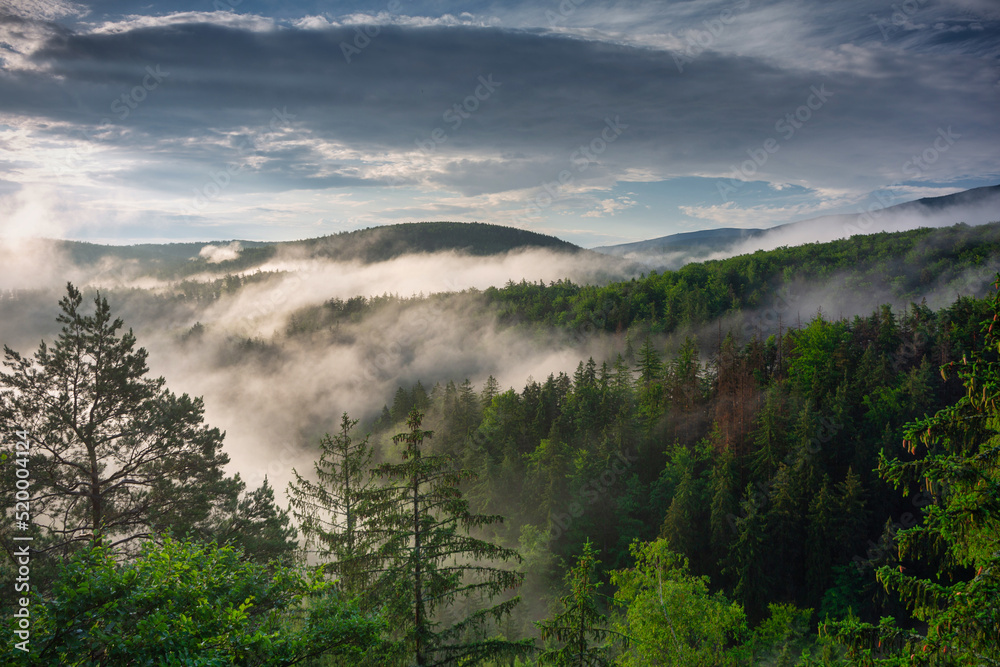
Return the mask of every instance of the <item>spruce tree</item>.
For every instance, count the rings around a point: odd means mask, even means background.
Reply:
[[[779,463],[784,460],[788,451],[787,425],[788,420],[785,391],[781,383],[775,383],[767,391],[760,410],[755,419],[752,441],[753,452],[750,465],[755,477],[759,479],[769,479],[777,472]]]
[[[500,392],[499,381],[492,375],[490,375],[485,382],[481,395],[481,401],[483,409],[485,410],[489,407],[493,400]]]
[[[368,437],[358,440],[351,437],[351,431],[358,424],[345,413],[341,417],[340,430],[333,438],[327,433],[320,441],[321,455],[314,465],[315,481],[305,479],[293,468],[294,479],[286,491],[293,515],[299,524],[309,547],[315,548],[321,560],[326,562],[327,571],[339,578],[341,589],[357,594],[365,589],[378,565],[374,557],[378,547],[377,538],[369,528],[368,522],[376,487],[371,475],[373,450],[368,443]]]
[[[741,603],[750,618],[755,621],[763,618],[765,606],[773,589],[776,570],[772,567],[766,531],[768,518],[766,510],[767,496],[749,483],[744,492],[744,497],[740,504],[740,515],[734,520],[735,534],[723,563],[723,573],[735,582],[733,592],[737,601]]]
[[[700,463],[694,456],[686,456],[687,451],[685,447],[680,455],[675,458],[684,464],[682,474],[676,488],[662,525],[660,535],[667,540],[674,551],[684,554],[688,559],[696,564],[696,570],[706,571],[710,565],[707,553],[711,534],[703,528],[711,523],[711,498],[703,475],[696,470]],[[707,449],[707,443],[698,449]]]
[[[663,370],[663,362],[648,336],[638,354],[638,358],[636,370],[639,374],[639,383],[643,386],[647,386],[651,384],[662,380]]]
[[[666,373],[667,377],[668,396],[671,403],[685,412],[691,412],[702,399],[701,381],[699,375],[701,367],[696,340],[688,335],[683,342],[670,366]]]
[[[479,422],[481,415],[481,403],[470,380],[466,378],[462,384],[458,387],[454,414],[455,424],[459,430],[460,435],[464,436],[469,434]]]
[[[920,625],[914,628],[900,627],[892,617],[883,617],[877,626],[850,619],[829,626],[847,647],[853,664],[886,665],[1000,665],[1000,274],[994,286],[998,291],[987,301],[992,311],[992,320],[983,323],[984,345],[960,362],[945,365],[941,375],[956,371],[966,390],[958,402],[925,419],[907,424],[905,445],[910,456],[904,459],[880,456],[880,476],[908,495],[918,492],[932,501],[924,509],[923,521],[895,533],[898,564],[883,565],[876,572],[877,581],[887,590],[897,594]],[[927,573],[919,566],[927,562],[938,566]]]
[[[398,650],[395,656],[386,656],[383,664],[415,665],[419,667],[474,664],[479,661],[523,654],[530,650],[530,641],[511,642],[489,632],[506,617],[520,600],[514,596],[494,604],[491,600],[517,588],[524,578],[522,573],[502,568],[499,563],[522,561],[517,552],[473,537],[472,531],[503,521],[501,516],[473,514],[459,487],[464,481],[476,478],[472,473],[455,468],[450,457],[425,453],[423,442],[433,434],[420,428],[423,415],[414,409],[407,419],[408,431],[394,436],[394,443],[403,446],[402,463],[384,463],[375,470],[384,483],[373,503],[372,529],[382,539],[377,555],[386,565],[375,585],[385,603],[383,613],[389,621]]]
[[[595,579],[596,570],[600,562],[589,539],[584,545],[576,565],[565,575],[569,593],[560,599],[561,612],[557,613],[552,619],[538,622],[543,641],[553,640],[563,646],[546,650],[541,653],[537,662],[541,665],[554,665],[560,667],[592,667],[607,666],[612,664],[610,655],[614,642],[626,638],[619,633],[608,628],[607,619],[598,606],[598,595]]]
[[[739,471],[733,455],[729,452],[721,452],[711,471],[709,482],[710,508],[709,526],[710,534],[710,551],[713,564],[719,564],[726,556],[730,544],[736,537],[736,523],[740,497]]]

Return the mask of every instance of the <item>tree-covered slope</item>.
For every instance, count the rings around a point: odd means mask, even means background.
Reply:
[[[597,252],[617,256],[644,257],[651,259],[671,253],[683,252],[688,256],[708,256],[714,253],[724,252],[734,255],[739,246],[750,239],[759,239],[769,247],[788,243],[780,240],[776,243],[768,243],[771,239],[794,238],[811,238],[819,240],[832,240],[831,229],[846,234],[883,231],[901,231],[913,226],[913,219],[922,220],[925,225],[935,227],[960,222],[974,224],[996,218],[991,216],[985,220],[980,217],[983,213],[1000,215],[1000,185],[976,188],[938,197],[928,197],[889,206],[896,196],[880,199],[867,212],[827,215],[766,228],[723,228],[680,233],[637,242],[592,248]]]
[[[937,294],[935,308],[951,302],[957,295],[985,295],[992,276],[1000,266],[1000,222],[975,227],[961,226],[859,236],[844,240],[765,251],[727,259],[688,264],[677,271],[651,272],[636,278],[599,285],[580,285],[567,280],[545,283],[523,281],[457,295],[437,294],[435,300],[477,299],[487,315],[496,316],[500,327],[520,327],[546,333],[553,328],[572,332],[576,338],[593,332],[622,333],[632,330],[633,335],[682,332],[713,323],[720,317],[741,318],[743,336],[777,330],[779,317],[784,327],[812,317],[818,308],[814,296],[821,291],[828,302],[845,305],[838,313],[864,313],[886,302],[902,306]],[[287,333],[310,334],[364,319],[387,304],[409,301],[386,295],[333,300],[300,309],[289,319]],[[179,286],[182,298],[196,299],[238,289],[248,281],[267,278],[263,274],[216,281],[216,285],[186,282]]]
[[[596,608],[631,634],[631,646],[613,664],[685,664],[871,666],[995,664],[948,659],[948,652],[995,657],[997,578],[989,566],[996,562],[996,462],[995,421],[983,422],[984,437],[948,412],[970,389],[959,380],[970,367],[989,381],[967,400],[996,411],[996,340],[987,330],[1000,300],[961,298],[939,311],[916,305],[901,315],[888,306],[852,319],[815,317],[778,335],[741,342],[734,335],[688,337],[672,351],[648,337],[640,349],[580,363],[576,370],[505,390],[490,377],[478,392],[468,380],[400,388],[373,428],[382,442],[411,408],[426,412],[438,449],[481,475],[467,492],[477,510],[505,515],[503,539],[520,544],[532,557],[526,585],[551,596],[569,562],[592,546],[609,569],[619,605]],[[810,661],[793,619],[836,627],[849,648],[825,644],[821,661]],[[921,419],[936,413],[954,422],[964,438],[936,443],[931,452],[917,451],[915,437],[932,437]],[[937,543],[919,551],[896,536],[916,526],[933,526],[943,514],[948,520]],[[670,654],[698,655],[711,631],[731,654],[725,661],[694,657],[688,662],[667,660]],[[777,617],[787,617],[781,657],[757,643]],[[949,551],[949,538],[964,544],[974,525],[978,560]],[[888,576],[903,572],[948,601],[942,612],[941,601]],[[886,460],[898,458],[915,470],[911,476],[898,476]],[[965,467],[942,457],[964,442]],[[704,619],[681,612],[690,605],[712,606]],[[927,652],[926,660],[906,662],[912,652]],[[928,617],[943,622],[930,630],[921,622]],[[655,552],[654,562],[644,566],[642,554]],[[655,643],[673,628],[678,638]],[[975,593],[975,602],[967,605],[961,596]]]
[[[775,249],[726,259],[687,264],[677,271],[653,272],[636,279],[604,285],[577,285],[567,282],[545,285],[524,282],[485,290],[485,297],[498,308],[504,323],[531,323],[617,332],[638,325],[650,332],[671,332],[679,328],[707,323],[720,316],[775,306],[775,299],[809,285],[841,293],[846,300],[857,294],[878,295],[900,302],[919,299],[937,286],[966,294],[982,289],[1000,263],[1000,222],[974,227],[960,224],[951,227],[857,236],[844,240]]]
[[[283,247],[301,248],[312,255],[337,260],[356,260],[364,262],[383,261],[406,254],[455,250],[478,256],[491,255],[524,248],[544,248],[567,252],[579,252],[579,247],[555,237],[521,229],[485,223],[421,222],[377,227],[301,241],[279,244]]]
[[[324,373],[320,361],[386,332],[394,321],[451,300],[462,321],[526,328],[549,351],[568,329],[597,356],[553,373],[512,358],[488,335],[477,351],[516,384],[508,389],[492,377],[475,386],[461,364],[429,364],[386,398],[381,415],[349,438],[354,422],[344,414],[342,433],[313,452],[332,472],[296,496],[302,533],[314,537],[284,566],[262,568],[270,553],[294,549],[270,485],[244,495],[232,479],[225,494],[169,471],[150,496],[99,483],[124,468],[117,457],[143,434],[155,451],[178,444],[176,399],[122,401],[105,424],[134,424],[94,446],[90,427],[75,428],[66,407],[96,395],[100,418],[109,376],[128,383],[145,372],[140,353],[89,331],[109,318],[106,304],[91,319],[66,314],[61,342],[34,358],[0,375],[0,427],[32,434],[31,456],[11,438],[2,451],[0,537],[8,545],[0,579],[13,587],[19,469],[29,470],[36,497],[52,488],[48,508],[74,505],[82,484],[89,498],[105,499],[47,519],[33,499],[35,546],[62,521],[83,534],[72,560],[32,555],[32,599],[0,602],[9,619],[17,603],[30,610],[40,665],[80,664],[125,646],[163,664],[210,643],[218,653],[205,658],[242,664],[364,665],[441,664],[508,664],[511,651],[524,652],[520,665],[575,664],[587,656],[606,665],[702,664],[849,667],[997,664],[997,415],[999,298],[948,297],[949,290],[981,292],[983,273],[997,274],[1000,224],[864,236],[845,241],[764,252],[601,286],[513,283],[498,289],[406,299],[392,296],[334,299],[294,312],[268,340],[229,337],[242,381],[260,379],[302,350],[309,366],[299,383],[317,377],[330,387],[350,366]],[[774,332],[739,325],[775,298],[811,286],[845,300],[854,296],[945,294],[942,305],[881,306],[846,317],[807,313]],[[192,311],[271,277],[265,273],[227,276],[194,292],[190,280],[158,293],[137,290],[125,308],[139,314],[138,302]],[[131,499],[151,498],[136,516],[158,534],[116,563],[103,551],[102,542],[128,530],[109,521]],[[415,334],[372,346],[399,379],[406,360],[437,334],[421,319]],[[175,350],[208,361],[212,323],[193,327]],[[58,465],[88,472],[88,486],[49,468],[77,442],[95,452]],[[172,513],[159,508],[183,481],[198,503]],[[124,359],[128,367],[79,378],[92,358],[96,367]],[[439,603],[472,589],[488,593],[482,600]],[[296,387],[268,380],[268,401]],[[289,442],[316,446],[304,430],[288,434]],[[351,391],[377,386],[362,370]],[[468,555],[507,562],[509,569],[473,561]],[[585,325],[632,336],[590,335]],[[191,402],[190,419],[200,418],[201,402]],[[160,538],[169,528],[179,542]]]
[[[455,251],[477,256],[486,256],[527,248],[542,248],[574,254],[583,250],[577,246],[552,236],[526,230],[485,223],[435,222],[419,222],[375,227],[309,239],[284,242],[263,242],[246,240],[116,246],[65,240],[32,240],[63,256],[79,267],[97,267],[112,262],[130,263],[129,276],[150,275],[167,280],[205,272],[223,274],[253,269],[282,253],[297,257],[310,257],[338,261],[379,262],[410,254]],[[208,246],[223,247],[236,252],[235,257],[221,261],[201,254]]]

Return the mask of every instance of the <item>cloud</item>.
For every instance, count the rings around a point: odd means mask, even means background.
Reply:
[[[242,244],[236,240],[224,246],[208,245],[200,250],[198,256],[206,259],[210,263],[217,263],[237,259],[239,256],[239,252],[242,248]]]
[[[5,0],[3,10],[7,13],[27,19],[38,21],[51,21],[68,17],[83,17],[89,12],[84,5],[64,0]]]
[[[100,286],[128,327],[134,327],[140,345],[148,349],[151,374],[165,376],[172,390],[205,397],[207,422],[226,431],[226,448],[236,469],[254,487],[266,476],[281,492],[291,475],[292,465],[304,472],[314,459],[314,445],[325,430],[332,430],[343,410],[357,417],[373,418],[401,383],[408,386],[420,379],[429,390],[435,382],[468,378],[479,387],[491,373],[505,386],[521,387],[528,376],[543,378],[550,372],[572,371],[581,357],[604,355],[609,346],[605,337],[537,336],[510,328],[498,328],[492,311],[476,293],[384,304],[361,319],[343,322],[336,330],[320,329],[310,335],[286,336],[290,319],[304,308],[319,307],[328,299],[367,295],[457,292],[525,279],[551,281],[567,278],[588,283],[620,264],[616,260],[587,253],[567,254],[534,249],[487,257],[474,257],[452,252],[408,256],[370,265],[310,259],[285,250],[261,269],[276,273],[206,302],[163,297],[177,292],[178,286],[162,280],[139,282],[127,278],[129,263],[110,263],[97,267],[78,267],[52,245],[28,239],[11,248],[0,243],[0,341],[29,352],[42,336],[50,341],[57,330],[53,309],[68,278],[90,290]],[[3,291],[15,286],[35,289],[16,302],[6,299]],[[196,321],[204,325],[200,339],[183,339]],[[44,284],[38,281],[44,267],[52,267]],[[21,276],[33,283],[17,283]]]
[[[621,196],[616,198],[600,200],[598,203],[598,208],[583,214],[582,217],[589,217],[600,218],[608,216],[614,216],[617,212],[625,210],[635,205],[636,201],[627,196]]]
[[[369,215],[400,208],[426,210],[416,199],[489,196],[517,192],[528,202],[569,169],[575,181],[565,194],[605,192],[623,182],[654,182],[695,174],[708,178],[747,178],[739,169],[771,139],[778,145],[748,178],[808,189],[830,188],[862,196],[873,187],[904,180],[930,185],[999,172],[994,151],[1000,132],[994,121],[1000,47],[986,35],[994,25],[986,12],[976,16],[984,31],[906,30],[884,37],[861,3],[678,3],[586,3],[553,19],[534,6],[471,7],[468,14],[452,14],[418,3],[395,15],[379,3],[360,3],[346,16],[323,11],[275,13],[247,0],[238,11],[193,11],[194,4],[179,3],[175,12],[154,16],[136,4],[118,4],[119,13],[60,23],[7,16],[0,91],[0,113],[21,128],[18,171],[1,177],[22,184],[64,182],[44,158],[57,145],[94,150],[102,159],[81,161],[73,176],[96,199],[154,191],[175,204],[153,214],[160,218],[177,212],[220,171],[235,170],[217,204],[244,193],[371,191]],[[934,139],[936,129],[951,126],[962,138],[947,155],[913,177],[902,166]],[[967,9],[948,6],[922,8],[911,19],[922,24],[971,25]],[[580,216],[610,215],[590,197],[562,203]],[[726,201],[682,203],[707,216]],[[623,131],[611,142],[600,135],[616,117]],[[820,109],[808,105],[816,87],[831,93]],[[724,9],[738,6],[734,19],[716,30]],[[408,200],[405,205],[377,190],[389,188]],[[480,213],[472,206],[456,209],[462,218]],[[329,215],[318,206],[307,212],[314,220]],[[288,120],[271,127],[276,112]]]
[[[857,203],[860,198],[842,195],[837,197],[822,197],[819,201],[781,206],[768,205],[764,204],[750,207],[742,207],[731,201],[726,203],[706,206],[679,206],[680,211],[692,217],[710,222],[718,226],[753,228],[767,228],[788,222],[796,218],[800,219],[816,215],[835,208]]]
[[[705,53],[691,77],[677,72],[671,53],[496,29],[459,26],[419,28],[387,26],[348,64],[339,45],[357,37],[351,28],[316,30],[277,29],[244,17],[245,26],[202,21],[200,16],[149,17],[149,23],[111,34],[93,32],[50,41],[33,56],[76,91],[83,109],[48,108],[45,115],[83,120],[89,109],[98,123],[119,88],[126,92],[142,81],[145,66],[159,66],[171,75],[129,122],[132,143],[153,136],[168,158],[191,158],[201,142],[263,125],[274,106],[296,115],[295,131],[272,148],[309,138],[332,141],[358,152],[351,161],[378,163],[380,151],[415,153],[434,130],[441,127],[448,137],[434,148],[447,168],[426,174],[429,181],[455,185],[447,171],[463,172],[470,153],[495,152],[507,159],[540,162],[555,149],[566,156],[594,140],[607,116],[617,114],[629,127],[618,141],[629,152],[628,167],[613,165],[614,153],[601,156],[600,163],[622,173],[627,169],[654,169],[662,176],[671,174],[671,158],[682,156],[716,164],[719,175],[742,155],[741,144],[749,148],[748,129],[774,133],[775,122],[805,103],[811,85],[823,83],[815,75],[777,68],[766,61]],[[913,62],[902,63],[889,53],[861,48],[868,71],[842,75],[842,81],[828,83],[837,104],[804,135],[824,131],[854,143],[865,138],[854,121],[860,116],[907,110],[902,124],[912,127],[933,110],[921,111],[911,103],[918,96],[925,104],[941,81],[911,78]],[[444,115],[476,94],[479,76],[491,75],[502,84],[466,118]],[[275,166],[288,173],[297,163],[299,179],[307,179],[321,163],[314,154],[273,155]],[[713,104],[703,96],[707,80],[721,91],[717,100],[739,100],[741,105]],[[477,175],[483,189],[510,189],[501,176],[492,183],[488,171]],[[873,76],[882,80],[880,91],[863,90]],[[199,143],[181,148],[176,142],[193,138]],[[835,126],[851,120],[851,134]],[[949,79],[948,88],[965,87]]]

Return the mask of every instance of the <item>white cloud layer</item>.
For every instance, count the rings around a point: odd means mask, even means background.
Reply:
[[[212,228],[306,230],[319,221],[335,228],[439,217],[565,228],[567,216],[585,221],[594,233],[605,218],[661,232],[663,224],[757,225],[767,217],[817,214],[841,202],[823,194],[833,190],[855,201],[888,184],[931,189],[971,187],[1000,180],[995,109],[1000,98],[1000,18],[991,3],[971,0],[907,4],[902,14],[858,0],[843,3],[715,1],[531,4],[353,2],[282,10],[255,0],[209,4],[183,0],[151,8],[130,0],[98,4],[17,0],[0,19],[0,134],[11,157],[0,163],[0,200],[22,227],[49,204],[34,199],[53,195],[75,204],[61,229],[76,238],[210,238]],[[745,187],[730,198],[687,195],[669,187],[671,180],[692,176],[767,184],[773,196],[766,201]],[[629,183],[663,183],[664,199],[620,192]],[[921,160],[945,127],[960,137],[932,160]],[[799,198],[773,197],[794,185]]]

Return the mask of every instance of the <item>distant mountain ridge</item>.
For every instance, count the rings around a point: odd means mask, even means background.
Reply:
[[[31,240],[55,250],[78,266],[94,268],[108,262],[130,262],[134,268],[131,274],[176,279],[200,273],[223,274],[253,270],[279,255],[369,264],[411,254],[451,251],[485,257],[530,247],[568,253],[597,253],[645,263],[652,260],[672,269],[692,261],[749,253],[755,250],[828,241],[856,234],[903,230],[921,226],[943,226],[965,221],[973,225],[1000,219],[1000,185],[970,189],[946,196],[924,198],[878,209],[869,214],[848,214],[825,216],[764,229],[719,228],[680,233],[637,242],[586,249],[556,237],[523,229],[479,222],[417,222],[380,226],[303,240],[274,242],[244,240],[116,246],[65,240]],[[7,253],[18,253],[17,246],[0,239],[0,259]],[[914,224],[914,216],[924,216],[934,224]],[[969,211],[977,211],[978,220],[962,219]]]
[[[180,277],[202,272],[223,273],[243,271],[260,266],[283,251],[299,256],[368,263],[383,261],[408,254],[454,251],[477,256],[491,255],[527,248],[540,248],[569,253],[587,252],[580,247],[556,237],[527,230],[485,223],[435,222],[419,222],[374,227],[315,238],[283,242],[269,242],[234,240],[118,246],[66,240],[37,240],[32,242],[47,244],[66,255],[78,266],[96,266],[108,260],[133,261],[141,264],[143,274],[164,277]],[[238,248],[235,258],[213,261],[199,254],[209,246]]]
[[[667,252],[671,250],[692,249],[704,246],[715,247],[719,245],[729,245],[764,234],[767,230],[761,229],[720,228],[679,233],[642,241],[610,246],[603,246],[592,248],[593,251],[614,256],[625,256],[635,253]]]
[[[418,222],[376,227],[313,239],[275,244],[280,247],[298,246],[315,255],[337,260],[356,260],[374,262],[416,252],[462,251],[472,255],[485,256],[525,248],[543,248],[572,253],[581,252],[582,248],[556,237],[518,228],[486,223]]]
[[[857,233],[872,233],[878,231],[897,231],[913,227],[905,225],[905,215],[947,215],[948,211],[993,206],[995,211],[994,220],[1000,220],[1000,185],[976,188],[938,197],[930,197],[875,209],[869,214],[844,214],[823,216],[766,228],[721,228],[679,233],[637,242],[591,248],[596,252],[613,256],[641,258],[677,252],[691,253],[703,256],[726,251],[752,240],[765,241],[785,235],[813,234],[816,241],[838,238],[830,231],[844,231],[840,238]],[[964,221],[952,220],[948,224]]]

